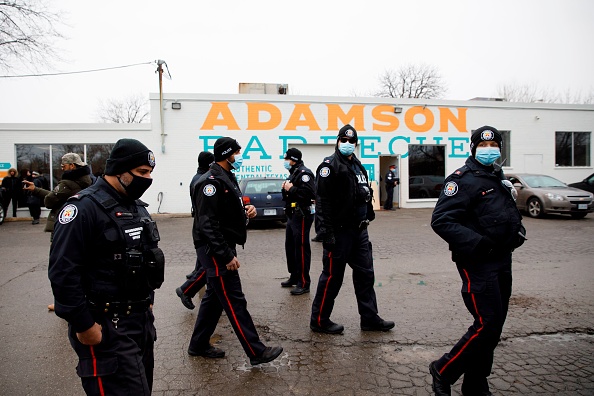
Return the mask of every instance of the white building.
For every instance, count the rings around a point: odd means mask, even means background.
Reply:
[[[333,153],[338,129],[349,122],[358,132],[359,140],[356,154],[367,168],[380,197],[376,193],[376,208],[385,196],[381,179],[391,163],[397,165],[401,183],[394,199],[400,207],[414,208],[434,206],[443,178],[462,165],[470,153],[469,146],[471,131],[483,125],[491,125],[502,131],[504,138],[503,154],[504,170],[547,174],[567,183],[579,181],[592,173],[592,131],[594,127],[594,105],[527,104],[496,101],[453,101],[377,98],[362,98],[235,94],[164,94],[161,106],[159,94],[151,94],[151,124],[0,124],[0,177],[4,176],[9,167],[26,168],[48,174],[56,181],[60,175],[60,158],[66,152],[78,152],[92,167],[94,173],[101,173],[112,145],[119,139],[125,137],[138,139],[154,151],[156,158],[153,184],[143,197],[152,213],[187,213],[191,210],[188,185],[196,170],[198,152],[212,149],[217,137],[230,136],[238,140],[242,148],[245,163],[238,173],[238,178],[259,176],[282,177],[288,175],[282,165],[284,152],[290,147],[296,147],[303,151],[305,164],[314,171],[324,157]],[[29,216],[25,207],[18,215]]]

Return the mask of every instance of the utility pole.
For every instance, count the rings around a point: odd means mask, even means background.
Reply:
[[[164,128],[163,104],[163,91],[162,84],[163,68],[163,64],[167,65],[165,61],[160,59],[156,61],[158,66],[157,70],[159,81],[159,101],[160,117],[161,139],[161,150],[164,155],[165,152],[165,136],[166,136]]]

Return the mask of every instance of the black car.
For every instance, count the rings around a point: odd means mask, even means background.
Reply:
[[[285,222],[286,218],[284,210],[284,202],[282,199],[282,185],[285,179],[281,178],[245,178],[239,181],[240,190],[242,192],[244,204],[249,204],[254,205],[257,211],[257,216],[249,221],[281,221]]]
[[[576,188],[594,193],[594,174],[591,174],[591,175],[584,179],[583,181],[574,183],[568,184],[570,187],[574,187]]]

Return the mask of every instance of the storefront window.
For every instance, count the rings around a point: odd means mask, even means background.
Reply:
[[[556,152],[555,161],[556,165],[561,167],[566,166],[591,166],[590,151],[591,132],[556,132]]]
[[[438,198],[443,187],[443,183],[445,178],[445,146],[431,145],[408,145],[409,176],[409,198],[412,199]]]
[[[103,174],[106,161],[114,145],[114,144],[59,144],[33,145],[29,144],[27,145],[16,145],[17,163],[17,169],[26,169],[39,172],[48,182],[48,189],[52,190],[62,177],[61,163],[61,159],[64,154],[71,152],[79,154],[82,160],[89,165],[93,174],[97,176]]]

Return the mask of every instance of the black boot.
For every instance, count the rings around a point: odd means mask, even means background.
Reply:
[[[443,378],[441,376],[435,367],[435,361],[430,363],[429,367],[429,371],[433,379],[432,384],[432,388],[436,396],[451,396],[451,385]]]

